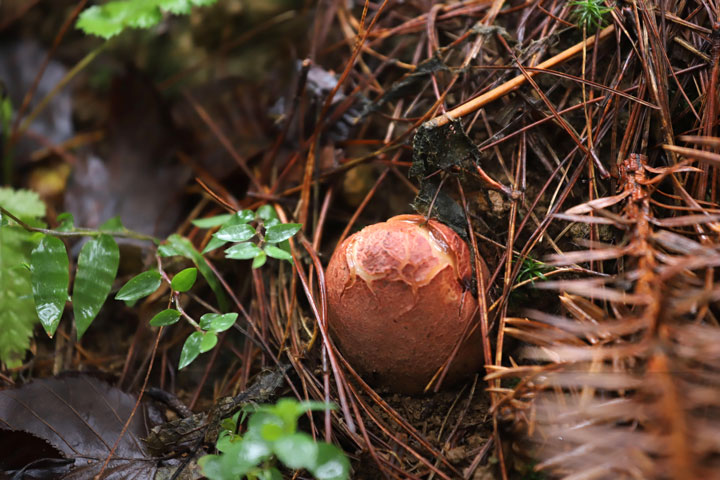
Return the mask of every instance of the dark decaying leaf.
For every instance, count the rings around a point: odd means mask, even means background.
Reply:
[[[381,97],[371,104],[367,104],[361,113],[363,117],[372,112],[376,111],[389,102],[392,102],[410,95],[434,73],[448,70],[448,68],[436,54],[418,64],[416,69],[404,76],[389,87]]]
[[[0,473],[11,474],[29,465],[32,469],[19,478],[90,479],[97,475],[116,441],[136,402],[136,396],[124,392],[95,377],[84,374],[67,374],[56,377],[34,381],[21,387],[0,391],[0,446],[3,452],[0,456]],[[103,475],[102,479],[153,479],[159,467],[158,460],[148,453],[142,440],[154,425],[162,420],[157,412],[143,403],[139,406],[126,432],[117,444],[117,448]]]
[[[7,474],[13,472],[17,475],[21,475],[23,479],[59,478],[70,470],[74,460],[65,458],[62,453],[48,442],[31,433],[22,431],[0,430],[0,451],[4,453],[0,457],[0,472]]]
[[[413,162],[409,172],[409,176],[421,182],[428,176],[434,174],[439,170],[448,171],[453,167],[470,168],[474,165],[480,164],[481,156],[477,147],[467,135],[460,123],[456,121],[439,128],[423,126],[418,129],[413,140]]]

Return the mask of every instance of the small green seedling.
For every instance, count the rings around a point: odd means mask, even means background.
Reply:
[[[523,260],[523,264],[518,274],[517,281],[519,283],[529,280],[532,285],[536,279],[547,280],[546,273],[552,270],[548,265],[529,256]]]
[[[266,405],[255,407],[249,419],[246,432],[242,435],[236,434],[239,413],[222,423],[222,430],[216,444],[219,455],[207,455],[198,460],[204,475],[211,480],[237,480],[244,478],[251,480],[281,480],[283,477],[276,465],[280,463],[289,469],[298,470],[303,469],[309,471],[317,480],[344,480],[349,478],[350,465],[348,459],[338,447],[329,443],[316,441],[309,434],[297,430],[297,420],[308,411],[330,409],[332,405],[312,401],[300,402],[291,398],[282,398],[274,405]]]
[[[605,21],[605,15],[610,12],[613,8],[605,6],[603,0],[573,0],[570,4],[574,9],[572,15],[577,25],[581,28],[586,27],[588,32],[593,32],[604,25]]]

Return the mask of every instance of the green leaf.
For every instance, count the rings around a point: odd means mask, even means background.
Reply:
[[[298,419],[308,411],[314,411],[332,409],[335,407],[331,404],[327,404],[323,402],[313,401],[307,401],[299,402],[293,398],[280,398],[275,405],[264,405],[259,407],[258,412],[263,412],[280,419],[287,433],[294,433]]]
[[[278,218],[274,208],[270,205],[266,204],[258,208],[257,212],[257,216],[266,222],[271,219]]]
[[[234,245],[229,248],[225,250],[225,254],[226,258],[242,260],[247,259],[254,258],[261,254],[262,254],[262,250],[253,243],[249,242],[243,242]]]
[[[0,225],[0,361],[11,369],[20,366],[33,336],[33,330],[38,321],[34,304],[30,270],[22,266],[30,262],[31,251],[35,245],[33,234],[19,227],[5,215],[1,215]],[[32,226],[45,226],[37,218],[45,216],[45,206],[36,193],[26,190],[16,190],[0,187],[0,205],[7,209]]]
[[[191,6],[190,0],[161,0],[159,3],[162,10],[167,11],[171,13],[178,14],[189,14]]]
[[[70,231],[75,228],[74,223],[74,218],[72,214],[68,212],[63,212],[57,216],[57,221],[59,222],[59,226],[57,228],[58,231]]]
[[[171,284],[172,289],[178,292],[185,292],[191,289],[195,282],[197,278],[197,268],[191,267],[192,268],[187,268],[177,273],[172,279]]]
[[[265,221],[264,222],[263,224],[265,228],[266,229],[271,227],[282,223],[279,218],[274,217],[276,218],[271,218]]]
[[[118,269],[119,261],[119,249],[114,239],[108,235],[102,235],[90,240],[82,248],[79,256],[76,276],[73,291],[73,306],[78,340],[80,339],[97,315],[110,291]]]
[[[290,261],[292,264],[292,255],[284,250],[273,245],[265,245],[263,249],[267,255],[273,258]]]
[[[107,39],[119,34],[125,27],[122,22],[112,18],[99,6],[92,6],[81,13],[76,24],[77,28],[82,30],[87,34],[95,35]]]
[[[150,325],[155,327],[172,325],[178,321],[181,314],[180,312],[174,309],[166,309],[156,314],[150,321]]]
[[[6,187],[0,187],[0,205],[21,220],[32,219],[45,216],[45,205],[42,201],[37,193],[33,191],[20,189],[16,190]]]
[[[255,220],[255,214],[252,210],[244,209],[246,210],[241,210],[236,213],[235,216],[237,217],[238,223],[248,223],[254,220]]]
[[[194,361],[201,352],[201,345],[203,338],[203,333],[196,331],[189,335],[184,344],[181,353],[179,363],[179,369],[182,369]]]
[[[29,233],[20,227],[12,226],[1,226],[0,231],[0,324],[2,328],[0,336],[0,361],[11,368],[20,366],[33,336],[33,330],[38,321],[34,305],[30,271],[21,266],[29,261],[32,244]]]
[[[255,257],[252,263],[252,268],[255,269],[262,267],[266,262],[267,258],[267,256],[264,252],[260,252],[262,253]]]
[[[287,433],[294,433],[297,426],[297,421],[300,416],[304,414],[304,410],[299,409],[299,403],[293,398],[280,398],[276,404],[265,408],[264,410],[280,419]]]
[[[228,433],[231,438],[234,437],[234,433],[237,429],[238,422],[240,415],[243,413],[241,409],[230,417],[223,419],[221,423],[221,427]]]
[[[283,250],[289,254],[291,254],[291,247],[289,241],[290,240],[286,240],[276,244],[277,247]]]
[[[230,433],[235,431],[235,425],[230,429],[226,429],[220,432],[216,444],[216,449],[221,452],[224,452],[232,448],[233,444],[241,440],[241,436]],[[233,424],[233,421],[230,419],[225,419],[221,424],[224,429],[226,425]]]
[[[228,242],[227,241],[219,239],[215,237],[211,237],[211,238],[202,252],[204,254],[214,250],[226,244]]]
[[[199,323],[201,328],[206,331],[221,332],[230,328],[236,322],[238,315],[237,313],[218,314],[214,313],[207,313],[202,316]]]
[[[222,463],[222,457],[218,455],[206,455],[198,459],[197,464],[201,467],[203,475],[210,480],[224,480],[227,478],[224,474]]]
[[[350,465],[348,460],[344,453],[337,446],[320,441],[317,445],[318,449],[314,467],[308,468],[317,480],[345,480],[349,478],[350,469]]]
[[[69,262],[67,252],[64,244],[59,238],[46,234],[31,253],[31,274],[33,294],[35,302],[35,308],[39,319],[48,336],[52,337],[56,330],[63,312],[65,304],[68,298],[69,272]]]
[[[212,4],[217,0],[115,0],[99,6],[94,6],[87,9],[80,14],[76,26],[87,34],[96,35],[106,39],[110,38],[129,28],[148,28],[154,26],[162,19],[162,11],[178,14],[188,14],[192,5],[199,6]]]
[[[199,228],[206,229],[212,228],[223,224],[231,218],[233,214],[224,214],[206,218],[193,220],[192,224]]]
[[[161,257],[182,256],[180,255],[182,254],[171,245],[165,244],[163,244],[158,246],[158,255]]]
[[[286,223],[277,225],[267,228],[265,235],[265,241],[269,243],[276,243],[281,242],[290,238],[294,235],[301,229],[302,225],[297,223]]]
[[[268,411],[260,410],[251,415],[248,424],[248,432],[253,432],[257,435],[259,435],[263,437],[262,432],[267,430],[266,425],[274,425],[287,434],[294,433],[295,425],[287,426],[285,422],[278,416]]]
[[[317,411],[334,410],[338,407],[332,403],[329,403],[318,401],[309,400],[307,401],[298,402],[297,410],[303,413],[309,411]]]
[[[261,428],[261,437],[269,442],[273,442],[285,435],[285,433],[282,427],[278,425],[270,423],[266,423]]]
[[[218,341],[218,338],[215,332],[206,332],[203,336],[200,345],[199,350],[200,348],[200,353],[204,353],[210,350],[215,347]]]
[[[227,451],[223,454],[223,462],[225,469],[225,473],[234,475],[236,479],[238,475],[243,475],[253,469],[262,462],[266,461],[271,456],[271,450],[269,444],[256,434],[248,432],[241,441],[235,444]]]
[[[99,230],[104,231],[111,232],[115,232],[124,231],[125,229],[124,225],[123,225],[119,216],[114,216],[103,223],[99,226]]]
[[[257,473],[258,480],[283,480],[282,473],[278,469],[274,467],[264,468]]]
[[[139,274],[128,281],[120,290],[115,297],[116,300],[121,300],[131,302],[147,296],[153,293],[160,287],[162,279],[161,274],[155,270],[150,270]]]
[[[80,14],[76,26],[87,34],[95,35],[107,39],[113,37],[128,28],[148,28],[154,26],[162,19],[162,15],[153,1],[144,0],[145,6],[142,1],[132,0],[125,1],[115,1],[99,6],[94,6],[87,9]]]
[[[234,242],[243,242],[251,239],[256,233],[255,229],[252,226],[244,224],[240,224],[238,225],[233,225],[225,227],[216,232],[213,236],[219,239]]]
[[[170,254],[165,256],[179,255],[192,260],[216,296],[220,310],[228,310],[229,306],[228,300],[219,281],[201,254],[197,251],[189,240],[176,234],[172,234],[168,239],[166,244],[160,247],[166,246],[165,250]],[[161,248],[157,249],[160,253]]]
[[[287,467],[295,470],[304,468],[308,469],[316,466],[316,460],[318,452],[318,445],[311,436],[303,432],[300,432],[289,435],[285,435],[277,439],[272,447],[274,453],[283,464]]]

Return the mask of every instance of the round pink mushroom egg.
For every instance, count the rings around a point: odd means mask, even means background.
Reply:
[[[383,222],[369,226],[349,237],[338,246],[331,259],[326,272],[328,300],[329,326],[334,339],[344,357],[370,384],[385,387],[399,393],[419,393],[447,361],[462,336],[473,329],[478,305],[469,288],[472,272],[468,247],[456,233],[444,224],[418,215],[400,215]],[[479,327],[462,345],[450,366],[443,384],[451,383],[479,369],[483,361]],[[482,274],[487,276],[487,269],[481,259]]]

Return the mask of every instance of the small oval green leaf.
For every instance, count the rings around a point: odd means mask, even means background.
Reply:
[[[166,257],[182,255],[182,253],[176,249],[173,245],[167,244],[163,244],[158,246],[158,254],[162,257]]]
[[[248,435],[252,432],[264,438],[266,437],[262,433],[266,428],[266,426],[270,424],[275,426],[282,431],[287,432],[286,426],[282,419],[275,415],[264,411],[258,411],[251,416],[248,422]]]
[[[283,475],[278,469],[274,467],[270,467],[262,470],[258,474],[258,480],[283,480]]]
[[[262,250],[254,244],[250,242],[245,242],[236,244],[225,250],[226,258],[243,260],[248,259],[254,258],[263,252]]]
[[[179,363],[179,369],[182,369],[194,361],[201,352],[200,348],[203,338],[203,332],[194,332],[189,335],[184,344],[181,353]]]
[[[233,214],[224,214],[211,217],[193,220],[192,224],[199,228],[206,229],[218,226],[223,224],[231,218]]]
[[[241,210],[236,213],[236,217],[237,217],[239,223],[247,223],[253,221],[255,218],[255,214],[252,210],[244,209],[246,210]]]
[[[215,237],[211,237],[211,238],[205,247],[202,252],[204,254],[214,250],[226,244],[228,242],[227,241],[219,239]]]
[[[261,426],[261,435],[263,439],[269,442],[273,442],[281,438],[285,433],[282,427],[275,424],[268,423]]]
[[[263,252],[260,253],[260,254],[255,257],[252,263],[252,268],[255,269],[262,267],[266,262],[267,258],[267,255]]]
[[[102,235],[87,242],[81,250],[78,260],[77,272],[73,289],[73,306],[78,340],[81,338],[100,310],[111,289],[119,264],[119,249],[114,239],[108,235]]]
[[[294,235],[301,229],[302,225],[297,223],[287,223],[285,224],[280,224],[267,228],[265,235],[265,241],[269,243],[276,243],[281,242],[290,238]]]
[[[116,300],[121,300],[131,302],[147,296],[153,293],[160,287],[162,279],[161,274],[155,270],[149,270],[138,275],[129,280],[120,290],[115,297]]]
[[[204,476],[211,480],[219,480],[225,478],[222,460],[222,457],[218,455],[206,455],[198,459],[197,463],[201,467],[202,473]]]
[[[59,224],[57,228],[58,231],[70,231],[74,229],[74,218],[72,214],[68,212],[64,212],[59,214],[56,219]]]
[[[265,245],[263,249],[268,256],[278,259],[282,260],[286,260],[292,262],[292,255],[284,250],[273,245],[267,244],[269,245]]]
[[[47,234],[31,252],[31,276],[33,295],[35,302],[35,308],[41,323],[48,336],[52,337],[56,330],[63,312],[65,304],[68,298],[69,270],[69,262],[67,253],[64,243],[58,238]]]
[[[234,242],[243,242],[251,239],[256,233],[255,229],[251,226],[246,224],[239,224],[225,227],[216,232],[214,236],[219,239]]]
[[[318,450],[318,446],[311,436],[303,432],[299,432],[288,435],[284,435],[277,439],[273,445],[273,451],[279,460],[287,467],[295,470],[305,468],[305,469],[312,468],[316,465],[316,461]]]
[[[120,231],[124,231],[125,229],[119,216],[116,216],[109,219],[99,226],[99,230],[104,231],[113,232]]]
[[[153,317],[150,321],[150,325],[155,327],[172,325],[178,321],[181,314],[180,312],[174,309],[167,309],[160,312]]]
[[[277,218],[271,218],[263,222],[263,224],[265,229],[267,229],[271,227],[283,223]]]
[[[238,315],[237,313],[218,314],[213,313],[209,313],[203,315],[200,319],[199,325],[203,330],[217,332],[221,332],[230,328],[236,322]]]
[[[206,332],[203,336],[200,345],[200,353],[204,353],[210,350],[215,347],[218,341],[218,338],[215,332]]]
[[[317,480],[345,480],[349,478],[350,466],[348,459],[340,449],[334,445],[324,442],[320,442],[316,445],[318,449],[315,464],[315,466],[308,468]]]
[[[262,206],[257,209],[257,216],[261,218],[262,220],[267,221],[274,218],[278,218],[274,208],[270,205],[267,204]]]
[[[183,270],[177,273],[172,279],[171,284],[172,289],[178,292],[184,292],[190,290],[194,284],[197,278],[197,268],[191,267]]]
[[[193,262],[214,293],[218,301],[219,308],[227,311],[229,302],[219,281],[203,256],[197,251],[189,240],[176,234],[172,234],[167,240],[167,243],[158,248],[159,253],[163,246],[166,253],[170,255],[180,255],[193,261]]]

